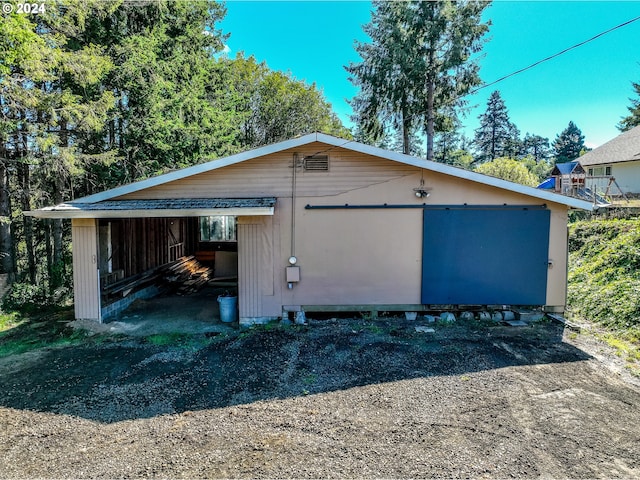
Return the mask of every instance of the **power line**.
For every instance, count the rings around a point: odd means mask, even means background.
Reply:
[[[639,16],[602,32],[588,39],[564,49],[561,51],[535,62],[528,66],[503,76],[494,81],[484,84],[469,92],[467,96],[475,93],[482,89],[500,82],[506,79],[521,73],[537,66],[552,59],[557,57],[597,39],[598,38],[634,22],[640,20],[640,16]]]
[[[640,20],[640,16],[634,18],[599,33],[588,39],[566,48],[561,51],[533,63],[525,67],[503,76],[491,82],[483,84],[461,96],[458,96],[440,105],[441,107],[446,106],[449,104],[453,105],[456,101],[462,98],[476,93],[480,90],[496,84],[516,75],[526,71],[575,49],[599,38],[605,35],[639,20]],[[394,115],[390,112],[382,121],[383,123],[389,120]],[[416,113],[409,116],[408,119],[413,118],[421,114]]]

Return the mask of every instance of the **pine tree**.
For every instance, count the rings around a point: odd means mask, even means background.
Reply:
[[[556,136],[553,146],[556,158],[556,163],[563,163],[574,160],[580,156],[585,147],[584,142],[584,136],[579,128],[571,121],[570,121],[567,128],[563,130],[560,134]]]
[[[532,156],[535,161],[538,162],[549,157],[550,151],[549,139],[541,136],[527,133],[523,141],[523,145],[524,153]]]
[[[631,106],[627,107],[630,113],[631,114],[623,118],[617,126],[618,129],[623,132],[629,130],[634,127],[640,125],[640,98],[638,99],[629,99],[631,102]],[[640,97],[640,83],[631,82],[636,94]]]
[[[483,34],[488,30],[488,24],[480,23],[481,12],[488,6],[488,2],[447,0],[436,2],[375,2],[371,22],[363,27],[371,39],[371,43],[356,43],[356,50],[364,61],[346,67],[351,82],[361,90],[353,100],[354,120],[362,122],[364,131],[373,132],[375,128],[394,129],[402,134],[403,153],[410,153],[410,136],[419,128],[427,134],[427,159],[434,160],[433,141],[440,115],[445,115],[444,109],[463,104],[461,97],[480,82],[477,62],[470,57],[481,49]]]
[[[508,150],[513,140],[514,134],[517,129],[510,121],[507,109],[499,91],[496,90],[491,94],[487,103],[487,108],[485,112],[478,117],[480,121],[480,127],[475,130],[474,144],[477,152],[476,159],[480,162],[490,161],[500,157],[508,155]]]

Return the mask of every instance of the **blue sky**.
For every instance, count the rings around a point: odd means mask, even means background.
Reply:
[[[473,108],[463,120],[466,135],[471,137],[491,91],[500,90],[512,120],[524,134],[528,132],[548,137],[551,141],[572,121],[583,131],[587,145],[595,147],[620,134],[615,126],[628,111],[629,98],[635,98],[631,82],[640,82],[640,20],[527,71],[467,97]],[[358,93],[348,80],[343,66],[360,60],[354,49],[354,40],[367,41],[361,26],[370,20],[371,3],[346,1],[227,1],[227,17],[220,26],[230,37],[227,42],[230,57],[241,51],[267,63],[270,68],[290,72],[296,79],[317,84],[347,127],[351,110],[346,100]],[[495,1],[485,11],[484,18],[493,21],[480,60],[482,81],[490,82],[640,15],[640,1],[565,1]]]

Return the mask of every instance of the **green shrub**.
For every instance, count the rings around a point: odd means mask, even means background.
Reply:
[[[568,304],[573,314],[584,319],[595,321],[613,329],[634,330],[640,328],[640,220],[619,220],[601,220],[576,222],[570,230],[569,249]]]
[[[22,283],[14,283],[9,291],[5,296],[3,300],[3,310],[11,310],[32,311],[43,306],[48,304],[47,294],[43,286],[38,284]]]

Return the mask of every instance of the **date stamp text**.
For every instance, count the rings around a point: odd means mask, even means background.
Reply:
[[[0,8],[3,14],[12,14],[10,13],[25,14],[32,15],[45,13],[46,9],[45,7],[45,3],[23,3],[19,2],[14,4],[13,3],[3,2]]]

